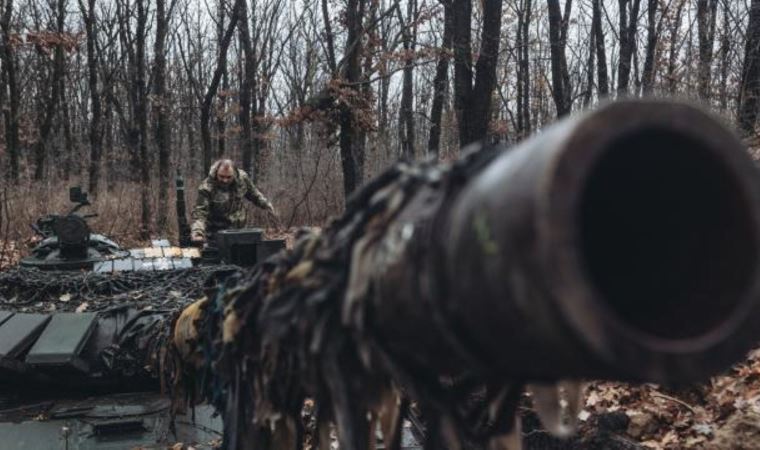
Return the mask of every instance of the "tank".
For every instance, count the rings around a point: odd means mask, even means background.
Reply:
[[[221,420],[208,405],[200,404],[182,414],[171,408],[172,401],[161,384],[161,378],[146,359],[154,358],[163,338],[161,325],[230,274],[241,271],[285,247],[284,240],[265,240],[261,229],[231,230],[220,234],[217,245],[203,248],[172,246],[168,239],[153,239],[150,247],[126,249],[110,238],[92,231],[87,220],[97,215],[83,213],[84,207],[91,207],[87,194],[78,187],[72,187],[69,193],[73,208],[64,214],[51,214],[40,218],[31,226],[41,239],[20,264],[0,273],[0,441],[17,449],[102,449],[163,448],[181,443],[184,447],[211,448],[219,445],[222,427]]]
[[[248,270],[286,247],[283,239],[265,239],[262,229],[254,228],[220,231],[212,245],[191,248],[184,216],[184,187],[178,176],[179,245],[174,247],[168,239],[154,239],[149,247],[126,249],[110,238],[92,231],[87,220],[98,215],[82,211],[93,206],[80,187],[70,187],[69,196],[74,207],[64,214],[49,214],[38,219],[31,227],[41,239],[16,266],[0,273],[0,442],[11,443],[14,449],[163,449],[181,444],[180,448],[218,448],[224,424],[212,406],[203,403],[179,412],[154,363],[167,337],[163,324],[233,274]],[[421,448],[407,429],[403,449],[412,450]]]

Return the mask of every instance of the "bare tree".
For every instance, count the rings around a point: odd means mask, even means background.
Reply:
[[[16,184],[19,177],[19,155],[20,151],[19,132],[20,102],[20,91],[16,71],[16,59],[14,49],[14,43],[12,39],[11,22],[13,14],[13,0],[6,0],[0,18],[0,30],[2,34],[2,52],[5,84],[1,87],[7,90],[9,99],[7,108],[3,108],[6,136],[5,140],[8,154],[10,179]]]
[[[90,103],[89,141],[90,149],[89,155],[88,186],[89,192],[97,197],[100,175],[100,169],[102,150],[102,122],[101,99],[98,84],[98,53],[97,48],[95,0],[87,0],[87,6],[83,0],[79,0],[79,7],[85,24],[87,53],[88,83]]]
[[[602,25],[600,0],[592,0],[592,28],[594,35],[594,40],[597,52],[597,85],[600,98],[609,95],[609,82],[607,70],[607,64],[605,38],[604,32]]]
[[[552,88],[552,92],[557,111],[558,117],[562,117],[570,112],[572,105],[572,99],[571,94],[572,90],[565,52],[567,40],[567,33],[569,22],[569,18],[572,6],[572,0],[565,0],[564,16],[560,9],[559,0],[548,0],[549,27],[551,56]]]
[[[670,94],[674,94],[678,83],[678,77],[676,73],[677,65],[677,61],[680,49],[680,45],[678,44],[682,22],[684,8],[686,4],[686,0],[675,0],[678,2],[675,6],[675,11],[670,11],[669,30],[669,45],[668,64],[666,73],[667,89]]]
[[[148,155],[148,102],[146,76],[146,57],[145,53],[147,33],[148,10],[143,0],[136,0],[137,19],[135,41],[135,65],[133,83],[136,98],[135,107],[135,118],[138,132],[141,203],[141,236],[144,240],[149,238],[151,218],[151,208],[149,199],[150,187],[150,163]]]
[[[154,45],[153,90],[153,108],[155,112],[155,139],[158,152],[159,184],[157,228],[161,232],[165,231],[168,223],[169,167],[171,142],[170,125],[170,100],[166,87],[166,42],[170,17],[173,5],[167,10],[165,0],[156,0],[156,35]]]
[[[443,34],[438,56],[433,84],[433,97],[430,116],[431,123],[430,128],[428,144],[428,152],[438,158],[440,148],[441,124],[443,109],[446,96],[446,90],[449,83],[448,78],[450,54],[452,45],[453,31],[453,26],[452,5],[450,0],[440,0],[444,13]]]
[[[659,30],[656,19],[659,0],[648,0],[647,19],[647,38],[646,53],[642,79],[642,90],[644,95],[651,94],[654,85],[655,65],[655,61],[659,34]]]
[[[517,92],[517,117],[516,124],[517,130],[521,138],[529,135],[531,131],[530,96],[530,59],[529,50],[530,46],[529,35],[530,24],[532,15],[532,0],[520,0],[518,10],[516,38],[517,56],[518,65],[516,74]]]
[[[225,63],[221,67],[221,74],[220,89],[217,89],[216,100],[212,106],[212,110],[215,128],[216,157],[220,158],[224,156],[226,152],[226,130],[227,124],[226,117],[229,89],[228,65],[225,59]],[[218,12],[216,20],[217,42],[223,42],[225,29],[224,27],[227,4],[227,0],[218,0]]]
[[[363,183],[364,174],[365,146],[364,137],[359,129],[357,114],[360,113],[344,102],[339,117],[340,130],[339,143],[340,147],[345,196],[347,197]],[[360,92],[358,84],[362,77],[362,69],[360,61],[364,28],[363,23],[366,5],[366,0],[348,0],[346,12],[346,23],[347,35],[344,56],[344,68],[342,76],[342,83],[346,91],[344,95],[350,98],[360,98]]]
[[[728,9],[728,3],[723,3],[723,19],[721,29],[720,63],[719,103],[722,110],[727,109],[728,103],[728,81],[730,61],[729,57],[731,49],[731,38],[732,34],[729,23],[729,19],[730,15]]]
[[[240,45],[243,53],[242,72],[240,76],[240,83],[239,102],[240,106],[239,115],[239,119],[242,133],[240,141],[242,158],[242,165],[243,169],[251,173],[253,168],[252,161],[254,151],[252,125],[251,121],[252,91],[252,85],[255,81],[256,73],[255,55],[250,33],[247,0],[243,0],[241,4],[241,14],[242,20],[240,21],[239,32]],[[258,174],[254,174],[255,180]]]
[[[201,106],[201,131],[203,151],[203,173],[205,174],[210,168],[212,156],[212,148],[210,125],[211,111],[213,100],[216,95],[221,79],[226,67],[228,49],[230,44],[241,13],[243,0],[235,0],[228,25],[222,36],[218,51],[216,67],[209,85],[203,98],[203,102]]]
[[[753,134],[758,114],[758,108],[760,104],[760,0],[752,0],[751,4],[746,36],[747,36],[741,82],[739,93],[739,101],[737,115],[740,128],[748,135]]]
[[[711,73],[713,58],[713,53],[716,25],[718,0],[697,0],[697,19],[698,29],[699,51],[698,86],[699,97],[703,100],[709,100],[711,88]]]
[[[413,106],[414,98],[414,56],[416,35],[417,7],[416,0],[409,0],[407,4],[407,16],[405,21],[401,12],[401,8],[397,5],[396,10],[398,14],[398,19],[402,29],[402,37],[404,53],[403,83],[400,109],[399,116],[399,139],[401,146],[401,154],[408,159],[413,159],[415,154],[414,143],[415,145],[414,112]]]
[[[496,69],[500,37],[502,0],[484,0],[482,16],[483,23],[477,60],[474,75],[472,67],[472,0],[453,0],[452,10],[454,18],[453,44],[454,52],[454,69],[455,73],[454,90],[455,108],[457,112],[460,145],[464,145],[485,139],[491,113],[491,98],[496,82]]]
[[[53,68],[48,78],[40,81],[49,87],[45,97],[40,99],[41,122],[39,136],[34,146],[35,163],[34,180],[41,180],[45,173],[45,163],[56,114],[63,94],[65,71],[64,50],[60,38],[64,31],[66,0],[57,0],[51,7],[54,11],[55,20],[54,31],[59,39],[50,39],[49,35],[41,35],[37,44],[41,50],[39,54],[42,62],[47,58],[47,53],[52,46],[53,50]]]
[[[618,95],[625,95],[628,91],[633,56],[637,49],[636,40],[636,35],[640,5],[640,0],[618,0],[619,6],[619,40],[620,46],[618,70],[618,84],[617,89]]]
[[[586,88],[583,95],[583,105],[586,109],[591,103],[593,93],[595,72],[596,39],[595,38],[596,36],[593,29],[593,12],[592,17],[591,32],[589,33],[590,37],[588,44],[588,53],[585,70],[586,70]]]
[[[255,4],[256,10],[248,17],[246,1],[243,0],[239,34],[243,58],[243,65],[240,83],[240,112],[238,116],[243,133],[241,141],[243,166],[257,180],[262,172],[262,154],[268,143],[267,134],[269,127],[267,119],[267,106],[271,90],[271,81],[278,69],[283,51],[277,44],[278,33],[282,31],[279,27],[280,19],[285,3],[281,0],[271,0]],[[298,26],[291,23],[291,27]]]

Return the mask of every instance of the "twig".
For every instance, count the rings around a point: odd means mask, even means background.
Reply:
[[[662,398],[673,402],[679,404],[684,407],[688,409],[691,413],[695,413],[695,408],[687,403],[681,400],[671,396],[661,393],[657,391],[650,391],[650,395],[656,397]]]

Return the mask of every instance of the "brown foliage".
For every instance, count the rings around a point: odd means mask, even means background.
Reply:
[[[36,48],[38,52],[48,55],[50,55],[55,48],[59,47],[69,54],[79,50],[84,38],[84,34],[80,32],[75,34],[66,32],[40,31],[35,31],[26,33],[25,41],[28,45],[32,45]]]

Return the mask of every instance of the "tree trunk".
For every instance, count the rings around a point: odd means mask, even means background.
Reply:
[[[428,151],[437,160],[439,156],[440,148],[441,125],[443,108],[446,97],[446,91],[448,84],[449,61],[452,43],[452,35],[453,21],[451,0],[441,0],[444,10],[444,23],[443,36],[436,66],[436,70],[433,85],[433,96],[430,116],[431,122],[428,144]]]
[[[730,62],[729,57],[731,46],[731,32],[729,28],[729,16],[728,5],[724,4],[722,28],[721,29],[721,41],[720,56],[721,62],[720,77],[719,100],[721,109],[725,111],[728,105],[728,78]]]
[[[516,41],[518,66],[516,75],[517,89],[517,130],[519,138],[523,138],[529,135],[531,131],[530,104],[530,89],[529,30],[532,12],[532,0],[521,0],[518,12],[518,17]]]
[[[648,18],[647,25],[647,40],[646,53],[642,79],[643,95],[649,95],[652,93],[655,73],[655,61],[658,39],[658,32],[656,22],[656,17],[658,4],[658,0],[648,0],[648,9],[647,14]]]
[[[238,116],[241,127],[240,146],[241,146],[242,166],[245,171],[252,174],[252,167],[253,141],[251,121],[251,110],[252,96],[251,85],[255,77],[254,53],[251,40],[247,0],[241,0],[241,14],[239,28],[239,37],[243,55],[242,68],[242,72],[240,78],[240,89],[239,100],[240,108]]]
[[[632,65],[632,59],[633,55],[636,50],[636,36],[637,22],[640,6],[640,0],[633,0],[629,18],[628,6],[632,0],[619,0],[619,10],[620,18],[619,23],[620,27],[619,34],[620,44],[618,72],[618,82],[617,91],[619,96],[627,95]]]
[[[215,107],[213,107],[216,132],[216,157],[220,158],[224,157],[226,150],[226,120],[227,93],[229,85],[227,65],[225,59],[225,63],[222,68],[221,87],[221,93],[218,97]],[[217,36],[218,42],[222,42],[224,34],[224,24],[226,1],[219,1],[219,12],[217,24]],[[247,0],[241,0],[242,4]]]
[[[60,83],[59,92],[60,95],[59,104],[61,116],[61,125],[63,129],[64,145],[64,153],[63,157],[64,161],[63,176],[65,181],[69,181],[72,169],[75,175],[80,175],[82,167],[80,153],[74,144],[74,138],[72,134],[71,125],[70,108],[66,91],[67,78],[65,74],[57,81]]]
[[[171,142],[169,109],[170,99],[166,89],[166,51],[165,47],[170,13],[166,11],[166,0],[156,0],[156,36],[154,46],[154,109],[156,113],[155,136],[159,162],[159,188],[157,226],[160,233],[167,232],[168,218],[169,175]]]
[[[15,51],[11,42],[11,19],[13,12],[13,0],[6,0],[5,9],[1,12],[0,31],[2,31],[2,51],[5,83],[9,94],[8,108],[3,108],[3,112],[5,121],[6,145],[9,158],[9,177],[15,185],[18,181],[19,175],[19,155],[20,151],[19,128],[20,104],[20,89],[17,81]]]
[[[459,125],[459,139],[462,146],[485,139],[487,135],[491,106],[491,98],[496,82],[496,66],[499,48],[502,0],[485,0],[483,4],[483,23],[478,60],[475,66],[476,72],[473,86],[471,36],[472,0],[453,0],[454,30],[453,42],[455,63],[455,104]]]
[[[586,88],[584,94],[583,107],[586,108],[590,105],[593,93],[595,70],[595,34],[593,31],[593,22],[592,25],[592,29],[590,34],[587,60],[586,67],[587,74],[586,75]]]
[[[232,13],[228,27],[223,36],[219,46],[219,53],[217,56],[217,64],[211,81],[203,99],[201,107],[201,130],[203,154],[203,171],[202,176],[206,174],[210,168],[212,156],[212,142],[210,128],[210,119],[213,100],[216,95],[226,65],[228,49],[239,18],[243,0],[236,0],[233,7]]]
[[[39,181],[44,177],[46,159],[48,150],[47,147],[51,140],[50,136],[53,129],[53,123],[55,116],[58,111],[59,101],[62,94],[59,90],[64,86],[60,81],[65,75],[64,55],[62,45],[59,44],[54,47],[53,68],[51,76],[48,80],[48,84],[50,89],[48,98],[43,107],[42,122],[40,126],[39,137],[34,147],[35,167],[34,180]],[[60,37],[64,30],[66,0],[58,0],[56,7],[56,20],[55,31]]]
[[[251,171],[254,181],[260,178],[262,171],[263,154],[267,146],[266,134],[268,127],[265,117],[266,113],[266,99],[268,95],[268,88],[261,79],[266,75],[259,76],[260,72],[263,70],[261,66],[262,58],[257,58],[252,68],[254,75],[252,86],[253,115],[252,120],[253,139],[252,140],[253,158]]]
[[[116,176],[114,150],[114,108],[110,107],[106,107],[103,111],[103,118],[102,139],[103,145],[101,148],[101,158],[106,162],[106,188],[109,193],[114,192],[116,185]],[[111,88],[107,82],[103,83],[104,98],[109,98],[111,94],[109,92]]]
[[[676,67],[680,46],[676,45],[670,45],[668,61],[667,79],[668,81],[668,91],[671,95],[675,94],[677,84],[676,73]],[[685,1],[681,1],[677,5],[676,11],[671,13],[673,17],[670,27],[670,33],[669,38],[671,43],[676,43],[679,37],[682,19],[682,15],[685,3]]]
[[[322,0],[321,5],[323,24],[325,28],[325,33],[324,33],[326,42],[325,44],[327,52],[327,62],[333,76],[337,76],[337,63],[335,49],[334,34],[332,30],[331,20],[329,16],[328,0]]]
[[[557,116],[561,117],[569,113],[571,109],[571,87],[569,81],[569,76],[565,52],[566,42],[566,33],[570,6],[573,0],[566,0],[565,9],[565,16],[563,17],[560,9],[559,0],[547,0],[548,7],[551,61],[552,83],[552,93],[557,111]]]
[[[454,104],[458,123],[459,139],[462,145],[472,142],[472,133],[468,126],[467,116],[470,111],[469,101],[472,97],[472,87],[473,73],[471,40],[472,26],[472,5],[471,0],[452,0],[453,25],[454,23],[452,40],[454,60]]]
[[[710,100],[711,74],[711,69],[713,57],[713,51],[718,0],[697,0],[697,15],[699,50],[698,81],[698,92],[701,100],[706,101]]]
[[[744,59],[741,83],[739,91],[739,100],[737,114],[739,125],[745,135],[753,135],[758,113],[758,108],[760,101],[760,0],[752,0],[750,8]]]
[[[355,118],[355,112],[348,106],[344,106],[341,111],[339,120],[340,128],[339,146],[340,146],[344,188],[346,198],[363,183],[364,161],[364,143]],[[361,79],[361,69],[360,58],[362,51],[363,19],[365,8],[366,0],[347,0],[346,19],[347,37],[344,57],[345,61],[345,67],[343,79],[346,89],[356,92],[356,96],[360,95],[357,84]]]
[[[148,129],[148,101],[146,81],[146,57],[145,53],[148,16],[149,12],[143,0],[137,0],[136,5],[137,15],[135,43],[135,77],[134,82],[137,96],[135,120],[137,124],[139,149],[139,162],[141,190],[141,238],[147,240],[150,236],[151,213],[150,196],[150,162],[147,145]]]
[[[415,28],[416,14],[416,0],[408,0],[407,7],[407,18],[405,23],[401,13],[400,7],[395,8],[398,10],[399,21],[402,27],[402,37],[404,52],[405,51],[402,87],[402,94],[400,103],[399,120],[399,139],[401,147],[401,156],[409,160],[414,159],[415,153],[414,145],[415,141],[413,100],[414,92],[414,58],[413,54],[415,50],[414,41],[416,38]]]
[[[92,196],[97,197],[100,174],[100,165],[102,150],[102,137],[101,122],[102,118],[101,103],[98,88],[98,55],[96,47],[96,25],[95,6],[96,0],[89,0],[86,7],[83,0],[79,0],[80,9],[85,24],[87,51],[88,89],[89,87],[91,116],[88,133],[90,149],[89,156],[88,189]]]
[[[602,27],[600,0],[593,0],[592,9],[592,25],[597,55],[597,81],[599,97],[601,98],[606,97],[609,93],[609,80],[607,70],[605,39],[604,31]]]

